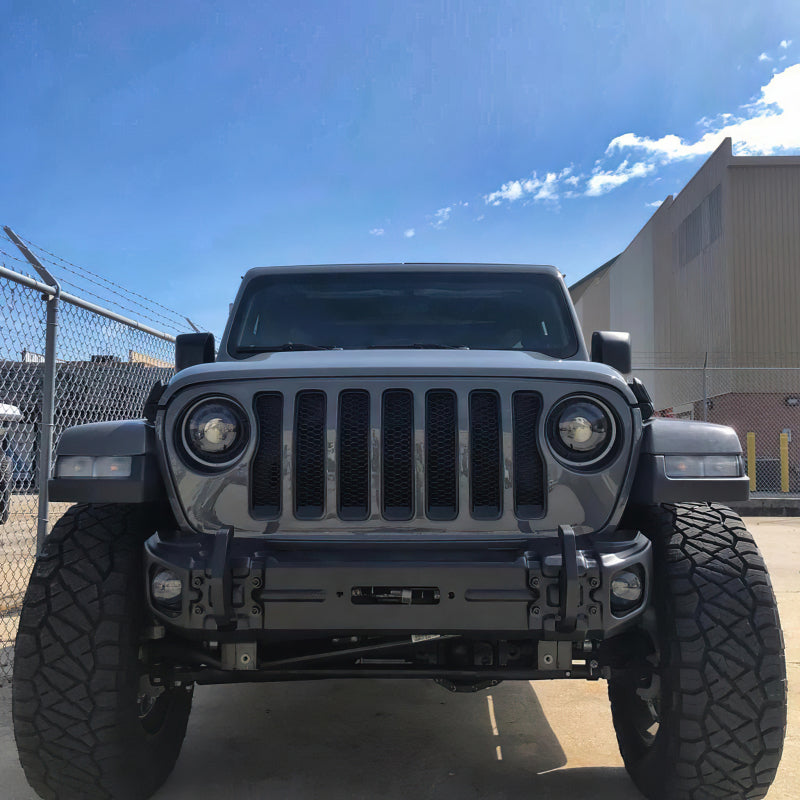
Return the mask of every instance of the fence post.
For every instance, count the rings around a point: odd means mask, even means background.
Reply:
[[[750,491],[752,492],[756,490],[756,462],[755,439],[755,432],[747,432],[747,467],[750,483]]]
[[[708,352],[706,352],[705,355],[702,376],[703,409],[703,421],[708,421],[708,401],[707,374]]]
[[[780,462],[781,484],[781,493],[789,493],[789,461],[788,452],[789,436],[786,432],[780,434]]]
[[[39,492],[37,534],[37,556],[41,553],[48,532],[49,522],[49,496],[48,483],[50,476],[54,426],[54,408],[59,300],[61,288],[59,283],[16,234],[9,227],[4,226],[5,232],[46,283],[53,287],[55,291],[53,295],[44,297],[46,304],[45,354],[42,388],[41,423],[39,458]]]

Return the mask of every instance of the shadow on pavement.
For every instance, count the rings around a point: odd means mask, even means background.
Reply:
[[[156,796],[157,800],[183,800],[230,795],[242,800],[269,798],[386,798],[505,798],[532,798],[641,800],[624,770],[617,768],[565,768],[566,758],[531,687],[525,682],[503,684],[487,692],[453,695],[429,681],[326,681],[239,686],[199,687],[183,752],[172,777]],[[487,695],[492,697],[497,733],[493,731]]]

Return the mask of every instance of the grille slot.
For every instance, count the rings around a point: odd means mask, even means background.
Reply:
[[[295,430],[295,516],[300,519],[316,519],[321,517],[324,511],[325,499],[325,479],[326,396],[322,391],[302,391],[296,395]]]
[[[514,491],[515,513],[521,519],[537,518],[542,516],[544,511],[544,465],[538,443],[538,423],[542,408],[541,396],[535,392],[516,392],[513,396],[513,419]]]
[[[382,404],[383,506],[382,511],[385,519],[397,521],[408,520],[413,516],[414,475],[413,452],[414,417],[414,395],[408,390],[388,390],[383,393]]]
[[[432,390],[427,393],[426,400],[426,515],[433,520],[451,520],[456,518],[458,511],[457,465],[458,461],[457,418],[457,403],[455,394],[448,390]]]
[[[471,506],[472,516],[477,519],[498,519],[501,513],[501,469],[500,410],[499,397],[495,391],[471,391],[470,398],[470,460]]]
[[[282,439],[283,397],[280,393],[266,393],[255,396],[255,410],[258,426],[258,443],[252,466],[251,489],[251,503],[254,516],[261,518],[274,518],[280,516],[281,506],[281,461]]]
[[[338,513],[342,520],[363,520],[369,516],[369,498],[370,484],[369,463],[370,397],[368,392],[361,390],[349,390],[341,392],[339,400],[338,437]]]

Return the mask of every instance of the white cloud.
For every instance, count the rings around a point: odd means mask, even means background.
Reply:
[[[486,204],[498,206],[504,202],[514,202],[524,197],[539,202],[547,201],[554,202],[559,200],[561,184],[566,182],[573,186],[577,176],[572,175],[573,167],[569,165],[558,172],[549,172],[541,179],[535,171],[530,178],[510,181],[504,184],[496,191],[484,196],[484,200]]]
[[[522,197],[524,193],[520,182],[517,180],[502,184],[500,189],[484,197],[487,204],[500,205],[503,200],[512,202]]]
[[[600,196],[609,192],[634,178],[644,177],[654,171],[656,165],[640,161],[629,166],[628,161],[625,160],[613,170],[604,170],[596,166],[586,184],[585,195],[590,196]]]
[[[653,201],[645,204],[646,207],[651,208],[658,208],[663,204],[663,200],[656,200],[658,201]]]
[[[449,219],[453,207],[445,207],[437,210],[434,215],[434,219],[431,223],[431,226],[437,229],[441,229]]]
[[[370,235],[377,236],[383,236],[385,232],[385,228],[374,228],[369,231]]]
[[[786,49],[792,44],[792,40],[785,40],[785,39],[780,42],[780,47],[784,49]]]
[[[772,59],[766,52],[762,52],[758,57],[758,61],[762,62],[767,61],[771,61]]]
[[[484,218],[485,220],[485,214],[480,214],[476,219],[475,221],[482,221]]]
[[[606,151],[607,155],[635,151],[644,157],[660,163],[668,163],[710,154],[726,136],[732,138],[735,152],[739,155],[762,155],[800,149],[800,62],[775,74],[761,90],[759,98],[754,102],[741,108],[744,113],[738,116],[729,114],[720,116],[717,125],[710,127],[696,142],[686,141],[671,133],[655,140],[629,133],[617,137],[611,141]]]
[[[415,236],[415,230],[414,228],[410,228],[405,230],[403,235],[407,238],[411,238]]]
[[[660,166],[709,155],[716,149],[724,138],[731,137],[735,155],[765,155],[800,151],[800,62],[779,71],[776,67],[768,82],[762,86],[757,98],[733,111],[702,118],[697,122],[698,132],[694,137],[686,139],[670,132],[656,139],[629,132],[616,137],[610,141],[602,157],[596,160],[593,169],[587,174],[576,172],[572,165],[540,175],[535,171],[528,177],[506,181],[497,189],[483,196],[485,205],[498,206],[521,201],[525,204],[542,202],[555,209],[560,201],[573,198],[602,196],[632,180],[652,176]],[[437,212],[432,225],[439,228],[448,218],[447,210],[467,203],[460,202]],[[785,51],[793,42],[784,39],[779,46]],[[653,184],[662,179],[656,175],[648,183]],[[654,209],[662,203],[645,204]],[[772,60],[765,52],[761,60]],[[484,219],[483,213],[475,221]]]

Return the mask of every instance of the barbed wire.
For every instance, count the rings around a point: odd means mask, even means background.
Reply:
[[[38,244],[28,239],[21,237],[26,244],[40,252],[46,254],[59,262],[83,273],[85,273],[84,277],[89,276],[104,282],[126,293],[126,295],[133,295],[141,299],[146,301],[149,305],[158,307],[168,312],[178,318],[182,323],[185,322],[185,316],[179,312],[166,306],[159,302],[140,294],[82,266],[76,264],[55,254]],[[52,260],[44,258],[52,265],[59,267]]]
[[[90,291],[84,287],[80,287],[64,278],[60,278],[61,282],[75,287],[90,294],[94,297],[117,305],[141,316],[144,316],[160,325],[166,324],[180,331],[185,330],[186,325],[180,326],[172,319],[154,310],[149,306],[139,302],[116,291],[106,287],[102,287],[103,291],[109,292],[142,309],[154,316],[149,316],[139,311],[134,311],[123,304],[118,300],[107,298]],[[64,270],[81,278],[87,278],[87,276],[69,268],[58,265],[48,259],[41,259],[48,264],[56,268],[57,271]]]
[[[28,273],[30,273],[31,268],[29,263],[23,259],[13,255],[2,249],[0,249],[0,254],[13,261],[23,265],[27,270]],[[1,237],[7,240],[6,241],[11,241],[6,236]]]
[[[95,293],[83,286],[63,278],[59,281],[62,285],[70,287],[82,294],[88,295],[107,304],[112,304],[132,315],[147,320],[155,325],[159,327],[169,327],[172,331],[180,333],[185,331],[185,327],[181,328],[171,321],[165,318],[157,319],[147,314],[135,309],[129,307],[118,301],[110,301],[106,298]]]
[[[168,328],[172,332],[181,333],[187,330],[188,320],[186,316],[160,303],[63,258],[24,237],[20,237],[36,254],[40,260],[53,268],[59,282],[99,301],[105,305],[112,305],[128,314],[145,319],[156,326]],[[99,281],[109,285],[98,284],[94,291],[63,276],[63,271],[92,282]],[[27,274],[31,274],[31,265],[26,261],[0,248],[0,254],[24,267]],[[0,237],[15,247],[14,243],[5,233],[0,233]],[[157,310],[162,309],[175,317],[169,317]],[[140,302],[134,298],[139,298],[146,302]]]

